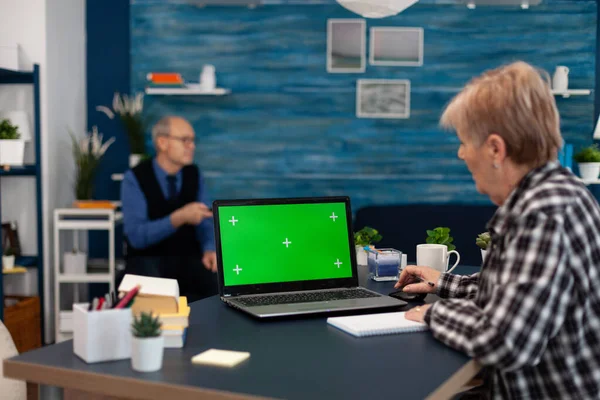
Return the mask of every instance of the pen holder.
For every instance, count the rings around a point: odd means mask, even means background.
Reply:
[[[131,336],[132,312],[131,308],[88,311],[89,303],[73,304],[73,348],[75,354],[88,363],[127,359],[131,358]]]
[[[390,248],[384,248],[382,249],[376,249],[368,252],[368,260],[369,276],[372,280],[379,281],[393,281],[398,279],[401,268],[402,252],[398,250]]]

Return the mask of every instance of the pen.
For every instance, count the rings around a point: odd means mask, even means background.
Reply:
[[[113,291],[111,291],[111,308],[114,308],[117,304],[117,297],[115,292]]]
[[[434,287],[436,285],[432,282],[428,281],[421,277],[417,275],[412,274],[412,276],[419,280],[421,282],[427,283],[430,287]]]
[[[134,297],[139,291],[141,287],[140,285],[137,285],[126,294],[119,302],[115,307],[115,309],[120,309],[125,307]]]
[[[92,302],[91,305],[91,310],[89,311],[92,311],[96,310],[96,309],[98,305],[98,298],[95,297]]]
[[[97,310],[101,310],[105,300],[104,297],[100,297],[99,300],[98,305],[96,309]]]

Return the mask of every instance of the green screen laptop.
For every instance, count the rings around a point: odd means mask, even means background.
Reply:
[[[404,306],[405,302],[359,287],[357,273],[356,256],[351,225],[350,201],[348,197],[327,197],[321,198],[231,200],[218,200],[213,203],[216,236],[219,289],[221,299],[228,304],[260,318],[347,310],[395,307]]]

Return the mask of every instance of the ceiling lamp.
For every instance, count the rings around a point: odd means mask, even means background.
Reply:
[[[338,3],[347,9],[366,18],[381,18],[396,15],[417,2],[419,0],[337,0]]]

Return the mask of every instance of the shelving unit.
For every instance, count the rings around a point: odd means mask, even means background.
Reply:
[[[61,283],[108,283],[110,292],[115,290],[115,226],[122,222],[122,213],[111,209],[71,209],[55,209],[54,214],[54,265],[55,287],[55,327],[56,341],[58,342],[70,339],[72,330],[72,311],[66,310],[60,310],[61,290]],[[109,251],[105,270],[100,272],[92,272],[88,261],[86,273],[78,274],[66,274],[61,271],[61,249],[60,232],[69,230],[74,231],[74,248],[79,248],[78,237],[79,231],[100,230],[106,230],[108,234]],[[79,302],[77,290],[75,291],[75,302]]]
[[[36,199],[37,223],[37,254],[23,256],[16,259],[15,264],[26,267],[33,267],[37,268],[38,285],[38,293],[40,305],[40,320],[42,344],[44,341],[44,279],[43,256],[43,215],[42,202],[41,143],[40,92],[40,69],[38,64],[34,64],[33,71],[26,72],[9,70],[0,68],[0,85],[28,84],[32,86],[34,96],[33,107],[35,163],[20,167],[0,168],[0,177],[29,177],[35,179],[36,183],[36,189],[35,193]],[[0,299],[4,298],[4,290],[3,274],[0,274]],[[4,307],[0,305],[0,320],[4,319]],[[0,245],[0,257],[3,250]],[[0,220],[2,214],[0,209]]]
[[[570,90],[562,91],[552,90],[553,95],[559,95],[564,97],[562,98],[567,98],[571,96],[582,96],[589,95],[591,94],[591,90],[587,89],[568,89]]]

